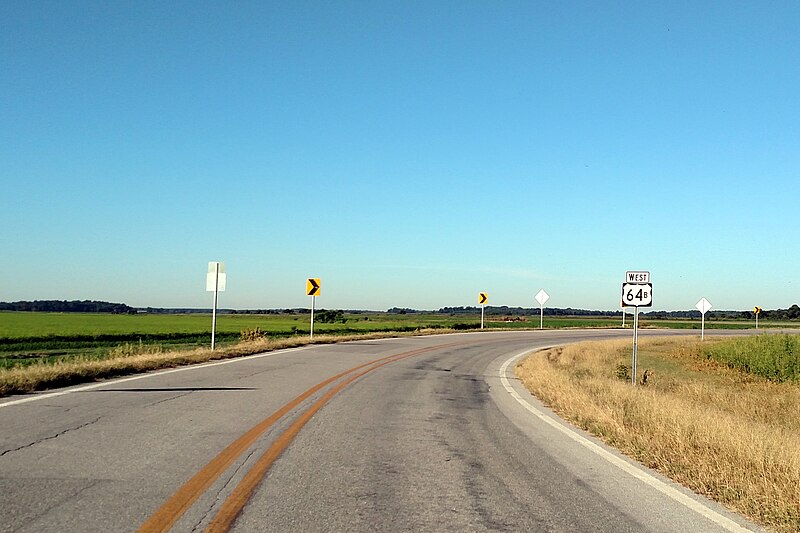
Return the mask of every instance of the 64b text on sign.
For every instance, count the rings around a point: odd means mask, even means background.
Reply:
[[[652,283],[624,283],[622,286],[622,307],[652,307]]]

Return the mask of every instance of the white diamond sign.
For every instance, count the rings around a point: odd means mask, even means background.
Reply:
[[[699,301],[697,302],[696,307],[703,315],[707,312],[712,308],[712,306],[708,300],[704,297]]]
[[[549,300],[549,296],[547,292],[545,292],[543,288],[536,294],[535,298],[538,303],[542,306]]]

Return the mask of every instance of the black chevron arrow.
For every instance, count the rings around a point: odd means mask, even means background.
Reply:
[[[318,294],[320,287],[320,286],[316,281],[315,279],[309,277],[308,282],[310,285],[310,287],[307,293],[310,296],[314,296]]]

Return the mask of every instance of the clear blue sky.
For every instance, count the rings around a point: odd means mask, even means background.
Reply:
[[[0,300],[103,299],[136,306],[209,307],[212,296],[204,291],[207,261],[226,261],[229,289],[219,297],[222,308],[306,307],[305,277],[322,278],[318,307],[380,309],[396,306],[426,309],[476,304],[478,290],[490,293],[490,304],[533,307],[540,287],[551,293],[550,306],[616,310],[625,270],[651,270],[656,309],[691,309],[703,295],[718,309],[785,308],[800,300],[800,1],[566,2],[522,1],[40,2],[0,2],[0,157],[2,240]]]

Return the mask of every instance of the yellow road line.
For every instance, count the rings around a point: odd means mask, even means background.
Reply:
[[[300,416],[301,424],[296,422],[285,431],[265,454],[270,454],[279,442],[288,439],[275,457],[266,466],[264,473],[307,421],[332,397],[357,378],[375,369],[395,361],[437,349],[458,344],[451,343],[383,357],[357,366],[342,372],[315,385],[285,405],[245,433],[222,451],[182,486],[138,529],[138,533],[166,533],[216,479],[262,435],[280,419],[310,397],[332,383],[348,375],[368,367],[372,367],[353,376],[333,389]],[[230,512],[234,509],[226,501],[222,508]],[[240,507],[232,517],[230,524],[242,509]],[[264,460],[263,456],[253,469],[257,469]],[[255,481],[256,485],[263,476],[263,472]],[[247,493],[249,498],[255,485]],[[247,502],[243,500],[241,507]]]

